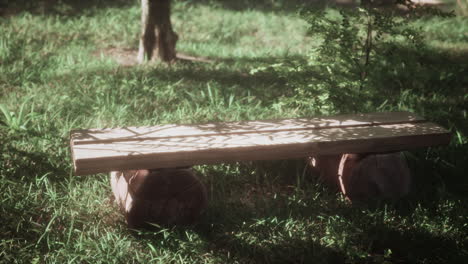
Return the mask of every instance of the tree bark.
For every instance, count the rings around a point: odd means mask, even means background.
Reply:
[[[163,61],[169,63],[176,59],[176,52],[175,48],[178,38],[177,34],[173,31],[170,16],[170,0],[141,0],[141,34],[139,46],[139,50],[137,59],[139,63],[152,60],[155,47],[157,51],[157,57]]]

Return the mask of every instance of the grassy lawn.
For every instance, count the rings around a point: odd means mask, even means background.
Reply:
[[[318,84],[309,77],[315,73],[299,68],[285,75],[275,69],[290,62],[308,64],[318,39],[306,34],[308,25],[296,12],[295,5],[302,1],[174,1],[172,18],[175,30],[180,35],[177,50],[186,55],[211,59],[211,62],[181,61],[169,66],[156,63],[142,66],[133,64],[138,44],[139,8],[137,1],[84,1],[86,9],[65,2],[47,9],[31,7],[28,12],[17,6],[0,17],[0,263],[464,263],[468,259],[468,17],[424,18],[413,25],[420,27],[426,38],[425,51],[412,51],[407,58],[416,58],[411,67],[399,66],[398,74],[384,76],[379,87],[366,90],[365,96],[342,93],[338,90],[313,90],[304,94],[299,93]],[[125,227],[123,217],[112,200],[108,174],[79,177],[73,175],[68,143],[70,129],[313,116],[352,112],[411,110],[453,131],[453,140],[449,146],[405,152],[414,177],[410,195],[397,203],[354,207],[345,201],[344,196],[334,193],[307,172],[301,160],[220,164],[215,166],[197,166],[195,169],[209,189],[209,208],[196,226],[133,232]],[[307,97],[322,91],[328,95],[319,99]]]

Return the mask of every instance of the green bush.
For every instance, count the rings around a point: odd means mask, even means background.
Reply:
[[[307,61],[291,61],[279,63],[261,69],[257,69],[252,72],[271,70],[282,76],[295,91],[295,96],[285,96],[282,102],[287,105],[292,105],[313,113],[326,114],[342,112],[355,112],[372,111],[398,104],[407,89],[419,92],[423,92],[429,88],[434,77],[431,71],[436,71],[426,59],[431,51],[427,46],[422,29],[411,22],[427,16],[448,17],[452,15],[432,8],[414,6],[410,1],[396,1],[401,5],[405,6],[408,10],[403,14],[395,8],[383,8],[367,5],[351,8],[305,8],[300,13],[309,26],[309,34],[312,38],[319,39],[319,44],[311,48]]]

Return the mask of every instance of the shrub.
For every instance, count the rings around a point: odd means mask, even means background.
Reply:
[[[395,2],[405,8],[405,12],[394,7],[378,7],[371,5],[363,5],[352,8],[306,8],[299,13],[309,24],[309,33],[312,38],[319,40],[317,45],[310,50],[307,63],[299,62],[285,62],[272,65],[267,69],[275,71],[286,79],[289,85],[295,89],[295,96],[282,98],[282,102],[316,114],[327,114],[341,112],[349,113],[354,112],[373,111],[386,105],[397,105],[401,96],[395,96],[407,89],[423,89],[431,77],[420,69],[426,66],[423,57],[429,53],[424,38],[423,31],[413,26],[411,22],[424,16],[433,15],[443,17],[452,15],[433,8],[416,6],[410,0],[399,0]]]

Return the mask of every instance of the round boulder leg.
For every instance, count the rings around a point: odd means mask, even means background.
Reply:
[[[411,181],[411,175],[409,169],[405,160],[401,157],[401,153],[396,153],[374,154],[344,154],[341,159],[338,172],[341,191],[345,194],[348,199],[352,201],[365,201],[374,198],[382,198],[392,200],[396,200],[402,197],[408,193]]]
[[[195,223],[200,215],[207,208],[207,196],[206,189],[200,180],[196,177],[191,169],[177,169],[135,170],[116,172],[111,172],[111,186],[118,205],[126,217],[127,223],[130,228],[138,228],[148,226],[148,223],[152,223],[165,226],[172,225],[189,225]]]
[[[333,189],[337,191],[339,190],[338,171],[339,166],[342,155],[325,155],[310,157],[308,161],[309,161],[309,165],[312,170],[315,174],[319,176],[320,180]]]
[[[401,153],[397,152],[396,153],[374,154],[355,154],[327,155],[312,157],[309,159],[310,165],[323,181],[334,189],[341,191],[349,201],[363,201],[375,198],[381,198],[395,200],[405,195],[409,192],[409,188],[411,181],[411,175],[405,160],[401,157]]]

